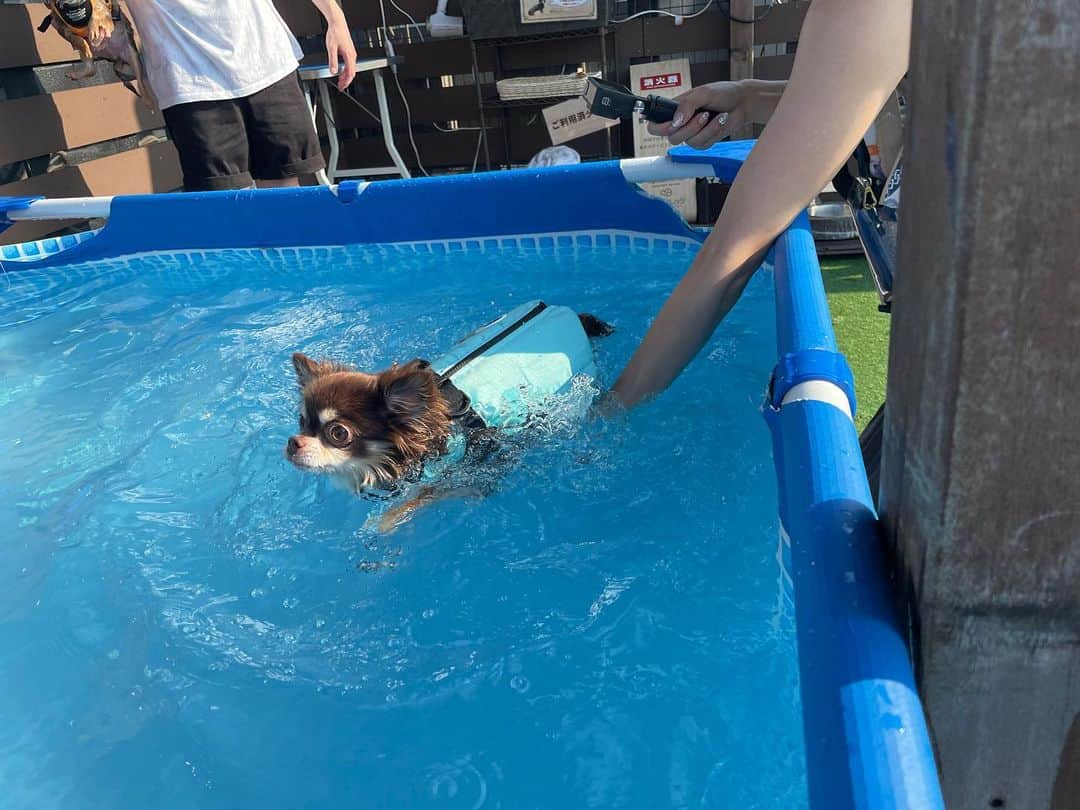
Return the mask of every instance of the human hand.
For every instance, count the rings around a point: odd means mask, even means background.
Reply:
[[[99,49],[112,34],[114,29],[114,24],[109,13],[109,6],[95,8],[89,27],[87,39],[92,50]]]
[[[95,25],[90,28],[88,40],[91,48],[96,49],[100,47],[108,37],[108,34],[104,27],[100,25]]]
[[[325,40],[328,62],[331,73],[338,74],[337,86],[339,90],[344,91],[352,82],[356,73],[356,49],[349,31],[345,17],[339,6],[333,4],[327,19],[328,27]]]
[[[626,407],[613,390],[609,390],[599,395],[588,410],[587,419],[594,420],[619,418],[626,415]]]
[[[649,133],[665,137],[674,145],[685,143],[696,148],[704,149],[754,123],[766,123],[782,92],[785,83],[747,80],[736,82],[716,82],[695,88],[677,97],[678,108],[670,123],[648,125]]]

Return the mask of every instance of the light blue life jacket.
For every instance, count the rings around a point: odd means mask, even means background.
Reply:
[[[576,311],[564,306],[548,306],[539,300],[520,305],[470,334],[431,364],[432,369],[467,398],[457,415],[465,425],[471,424],[465,408],[471,410],[484,426],[510,432],[520,431],[530,419],[555,397],[569,393],[576,377],[596,378],[597,374],[593,348]],[[466,430],[454,429],[445,454],[425,463],[422,479],[439,477],[451,465],[463,459],[467,444]]]

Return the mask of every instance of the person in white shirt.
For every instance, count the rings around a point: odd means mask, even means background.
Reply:
[[[125,0],[140,38],[145,76],[164,116],[169,136],[179,152],[185,191],[297,186],[300,177],[326,167],[314,127],[296,72],[303,51],[270,0]],[[338,73],[338,88],[344,90],[355,76],[356,51],[342,10],[335,0],[311,0],[327,21],[326,47],[329,65]]]

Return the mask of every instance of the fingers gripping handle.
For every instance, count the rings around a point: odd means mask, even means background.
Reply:
[[[648,121],[659,124],[670,122],[673,118],[678,108],[678,104],[675,100],[653,95],[649,95],[644,101],[642,113]]]
[[[678,101],[654,95],[642,98],[635,95],[626,88],[614,83],[590,77],[583,94],[584,99],[592,114],[612,119],[619,118],[629,119],[634,113],[639,112],[649,121],[657,124],[669,122],[673,119],[678,108]]]

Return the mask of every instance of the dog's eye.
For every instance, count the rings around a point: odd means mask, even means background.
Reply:
[[[351,434],[348,428],[340,423],[332,422],[326,428],[326,435],[333,444],[340,446],[347,445],[351,439]]]

